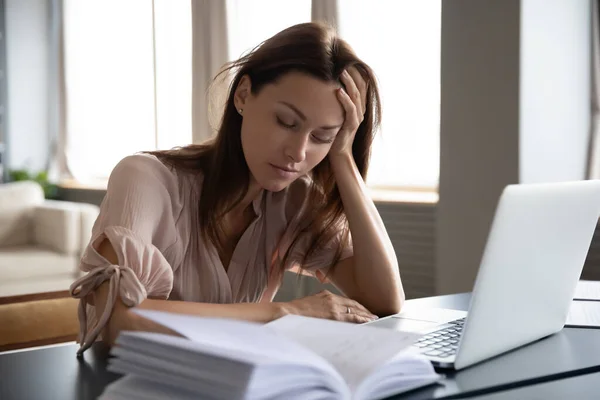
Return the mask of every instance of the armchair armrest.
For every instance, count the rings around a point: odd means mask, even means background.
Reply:
[[[99,211],[99,207],[89,204],[77,203],[73,202],[45,200],[44,203],[36,207],[34,211],[33,222],[33,237],[35,243],[49,248],[62,254],[69,255],[80,256],[82,251],[90,240],[91,233],[91,229]]]
[[[82,203],[75,203],[79,207],[80,213],[80,219],[79,242],[78,255],[80,258],[91,239],[92,229],[98,217],[100,210],[98,206],[92,204]]]

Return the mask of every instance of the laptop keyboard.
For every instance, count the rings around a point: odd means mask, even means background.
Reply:
[[[460,339],[465,318],[463,318],[449,322],[452,326],[425,335],[418,340],[413,346],[420,348],[420,352],[425,355],[443,358],[455,355]]]

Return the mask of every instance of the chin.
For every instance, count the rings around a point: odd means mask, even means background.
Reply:
[[[291,183],[292,182],[280,180],[265,180],[264,182],[260,182],[260,186],[264,189],[271,192],[279,192],[287,188]]]
[[[271,176],[268,174],[258,177],[257,182],[262,189],[272,192],[279,192],[285,189],[291,185],[297,178],[291,179],[284,179],[276,177]]]
[[[252,168],[251,173],[256,183],[263,189],[272,192],[279,192],[285,189],[290,186],[293,182],[301,176],[300,174],[290,177],[282,177],[272,173],[271,169],[262,170],[258,170],[256,174],[252,173]]]

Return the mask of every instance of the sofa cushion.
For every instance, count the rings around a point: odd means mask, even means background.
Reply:
[[[0,298],[5,297],[17,296],[44,293],[64,291],[68,291],[75,278],[65,275],[61,275],[61,276],[28,280],[6,283],[0,282]]]
[[[79,241],[81,236],[79,231],[81,223],[80,211],[77,203],[73,203],[61,201],[47,201],[35,207],[33,219],[33,243],[54,251],[64,255],[79,255],[80,245]]]
[[[33,246],[16,246],[0,249],[0,284],[7,284],[11,282],[17,282],[29,280],[37,280],[46,278],[69,277],[75,279],[75,273],[78,260],[76,257],[63,255],[44,248]]]
[[[34,182],[25,181],[4,184],[0,184],[0,247],[31,244],[33,231],[32,218],[35,206],[43,203],[44,199],[44,194],[40,185]]]

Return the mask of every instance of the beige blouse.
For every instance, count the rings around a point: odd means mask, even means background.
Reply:
[[[252,203],[256,216],[241,237],[235,248],[228,269],[224,268],[215,248],[201,237],[197,215],[201,185],[197,176],[173,170],[151,155],[142,154],[126,157],[112,171],[100,212],[92,231],[92,238],[83,255],[79,266],[86,274],[71,285],[71,296],[79,298],[80,342],[79,356],[95,341],[109,318],[117,294],[127,306],[137,306],[147,297],[209,303],[228,303],[272,301],[284,276],[277,257],[284,254],[298,231],[298,223],[303,207],[307,207],[306,194],[311,179],[305,176],[297,180],[286,189],[276,193],[262,190]],[[311,257],[303,267],[314,273],[318,269],[326,274],[341,240],[338,236]],[[110,280],[108,302],[103,314],[98,319],[94,308],[87,300],[87,296],[106,280]],[[307,250],[310,237],[300,239],[284,270],[298,265]],[[106,237],[110,241],[118,257],[118,265],[113,265],[95,250]],[[350,257],[353,252],[351,243],[342,250],[342,259]]]

